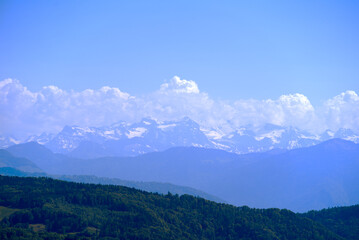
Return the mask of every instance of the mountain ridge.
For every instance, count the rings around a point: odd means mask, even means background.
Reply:
[[[167,193],[182,195],[186,194],[202,198],[220,203],[225,203],[225,201],[215,196],[193,188],[189,187],[176,185],[168,183],[156,182],[149,182],[131,181],[115,178],[111,178],[99,177],[87,175],[50,175],[43,172],[28,172],[22,171],[17,168],[9,167],[0,167],[0,175],[6,176],[29,177],[45,177],[65,181],[71,182],[92,184],[111,185],[123,186],[138,189],[144,191],[155,193],[164,194],[169,194]]]
[[[66,126],[56,135],[43,133],[39,136],[33,136],[22,142],[36,141],[57,153],[67,154],[69,156],[83,159],[109,156],[114,157],[135,156],[150,152],[156,152],[165,150],[172,147],[183,146],[195,146],[199,147],[219,149],[235,153],[242,154],[253,152],[263,152],[278,148],[285,149],[292,149],[312,146],[324,141],[334,138],[339,138],[359,143],[359,135],[349,129],[340,129],[336,132],[328,130],[318,135],[311,134],[293,127],[283,127],[271,124],[267,124],[260,127],[256,127],[249,125],[241,127],[231,132],[224,134],[220,130],[210,129],[204,129],[198,124],[189,118],[184,118],[178,121],[166,121],[162,122],[149,118],[144,118],[139,122],[131,124],[123,122],[119,122],[106,127],[90,127]],[[0,147],[5,147],[11,145],[11,140],[7,141],[3,136],[3,143]]]
[[[77,159],[62,155],[62,160],[56,161],[59,155],[53,153],[54,163],[51,174],[90,175],[95,175],[99,177],[119,178],[133,181],[158,182],[167,182],[172,184],[192,187],[216,196],[234,205],[247,205],[253,207],[267,208],[272,207],[285,208],[301,212],[308,210],[343,205],[357,204],[359,200],[359,187],[357,187],[359,167],[359,145],[349,141],[338,139],[333,139],[314,146],[289,150],[273,150],[266,152],[243,154],[230,153],[224,150],[193,147],[174,147],[161,152],[153,152],[131,157],[105,157],[89,159]],[[24,152],[22,156],[31,156]],[[32,160],[36,163],[36,158]]]

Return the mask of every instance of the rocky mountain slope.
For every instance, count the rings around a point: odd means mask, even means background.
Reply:
[[[334,138],[338,138],[359,143],[359,134],[356,133],[349,129],[340,129],[335,132],[328,130],[319,135],[315,135],[299,129],[291,127],[284,127],[268,124],[260,127],[248,126],[244,126],[232,132],[225,134],[217,129],[202,129],[200,125],[188,118],[181,119],[180,121],[171,121],[161,122],[146,118],[137,123],[131,124],[121,122],[105,127],[88,127],[66,126],[57,134],[48,134],[44,133],[39,136],[30,136],[25,142],[35,141],[45,146],[56,153],[66,154],[72,157],[81,158],[93,158],[109,156],[136,156],[145,153],[163,151],[172,147],[178,147],[189,146],[219,149],[235,153],[241,154],[253,152],[262,152],[277,148],[284,149],[292,149],[312,146],[324,141]],[[12,139],[7,139],[3,137],[0,145],[4,148],[19,142]]]

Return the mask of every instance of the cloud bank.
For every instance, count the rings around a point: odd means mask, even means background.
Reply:
[[[117,88],[105,86],[97,90],[89,89],[79,92],[62,90],[55,86],[46,86],[37,92],[31,92],[17,80],[11,79],[6,79],[0,82],[0,135],[13,136],[24,138],[29,135],[45,132],[58,132],[66,125],[91,126],[104,126],[120,121],[136,122],[145,117],[151,117],[161,121],[170,120],[177,120],[187,116],[200,124],[205,129],[218,129],[224,132],[229,132],[244,125],[251,124],[259,126],[268,123],[284,126],[291,126],[317,133],[328,128],[334,130],[341,128],[349,128],[359,131],[359,96],[353,91],[347,91],[327,100],[322,106],[314,108],[307,97],[299,93],[283,95],[276,99],[257,100],[253,99],[242,99],[230,102],[211,99],[207,93],[201,92],[194,81],[181,79],[176,76],[169,81],[161,85],[158,90],[143,96],[133,96]]]

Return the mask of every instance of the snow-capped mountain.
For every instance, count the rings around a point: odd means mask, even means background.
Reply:
[[[199,124],[188,118],[184,118],[178,121],[166,121],[162,122],[149,118],[144,118],[139,122],[131,124],[124,122],[120,122],[104,127],[91,127],[65,126],[62,131],[55,135],[44,133],[38,136],[31,136],[25,142],[35,141],[44,145],[56,153],[61,153],[80,158],[89,158],[109,156],[134,156],[145,153],[157,151],[162,151],[172,147],[183,146],[191,146],[220,149],[240,154],[245,153],[266,151],[277,148],[284,149],[291,149],[311,146],[333,138],[339,138],[359,143],[359,135],[349,129],[340,129],[336,132],[328,130],[319,135],[314,135],[296,128],[290,127],[285,127],[269,124],[259,127],[248,125],[240,128],[226,135],[218,129],[201,129]],[[4,148],[21,142],[11,138],[0,138],[0,147]]]
[[[339,138],[350,141],[357,143],[359,143],[359,135],[355,133],[355,132],[350,129],[341,128],[334,134],[334,138]]]
[[[224,136],[219,139],[213,139],[218,143],[220,143],[215,146],[224,150],[226,149],[233,152],[238,153],[243,153],[267,151],[276,148],[287,149],[291,149],[311,146],[317,144],[321,141],[319,136],[313,135],[307,132],[291,127],[282,127],[270,124],[267,124],[260,128],[256,128],[249,126],[243,127],[236,131]]]
[[[43,145],[49,142],[56,136],[55,134],[47,133],[41,133],[43,134],[36,136],[38,135],[33,135],[29,137],[24,141],[26,142],[36,142]]]
[[[350,141],[357,143],[359,143],[359,134],[356,133],[350,129],[342,128],[341,127],[338,131],[334,132],[330,130],[329,129],[325,131],[320,135],[320,139],[321,141],[325,141],[334,138],[338,138]]]
[[[188,118],[185,118],[179,121],[173,121],[159,122],[149,118],[144,118],[140,122],[132,124],[121,123],[117,123],[105,128],[99,128],[89,127],[85,128],[74,126],[71,127],[67,126],[49,142],[44,145],[55,152],[62,153],[68,153],[73,156],[77,157],[122,156],[131,156],[156,151],[161,151],[176,146],[214,147],[202,131],[197,123]]]
[[[21,143],[21,141],[17,140],[16,139],[12,137],[8,137],[0,136],[0,148],[6,148],[12,145]]]

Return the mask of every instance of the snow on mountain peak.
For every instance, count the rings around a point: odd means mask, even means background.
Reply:
[[[103,132],[105,133],[103,134],[108,135],[114,135],[114,130],[108,130]]]
[[[138,127],[134,129],[131,131],[130,129],[128,133],[126,133],[126,136],[130,139],[136,137],[141,137],[146,131],[147,133],[147,129],[146,128]]]
[[[93,128],[87,127],[72,127],[72,130],[76,131],[72,134],[75,136],[84,136],[86,134],[91,133],[95,133],[95,130]]]
[[[282,135],[285,131],[284,129],[279,129],[281,130],[274,130],[267,133],[262,134],[259,136],[255,137],[256,140],[259,141],[263,140],[264,138],[268,138],[272,140],[273,143],[279,143],[279,140],[278,140]]]
[[[159,122],[155,119],[153,119],[148,117],[146,118],[142,118],[141,122],[139,122],[144,124],[145,125],[149,125],[147,126],[152,125],[157,125],[158,123]]]
[[[217,140],[221,139],[224,135],[224,134],[214,130],[210,130],[212,131],[208,131],[204,134],[209,138],[215,140]]]
[[[69,153],[77,149],[82,147],[81,151],[85,152],[83,142],[91,142],[98,145],[99,148],[103,147],[101,155],[111,151],[111,155],[132,156],[137,154],[164,150],[171,147],[180,146],[192,146],[221,149],[228,151],[242,154],[243,153],[265,151],[275,148],[290,149],[311,146],[332,138],[339,138],[359,143],[359,135],[348,129],[340,129],[335,132],[328,130],[319,135],[314,135],[292,127],[286,127],[270,124],[259,126],[245,125],[230,132],[219,129],[214,129],[204,128],[188,117],[185,117],[178,121],[165,121],[161,122],[150,118],[143,118],[140,122],[134,123],[119,122],[106,127],[91,127],[65,126],[62,131],[55,135],[44,133],[39,136],[31,136],[24,142],[35,141],[44,145],[53,151],[59,153]],[[0,136],[0,147],[7,147],[21,142],[12,138]]]
[[[162,130],[169,130],[167,129],[172,128],[178,126],[174,123],[170,123],[172,124],[166,124],[158,125],[157,127]]]

